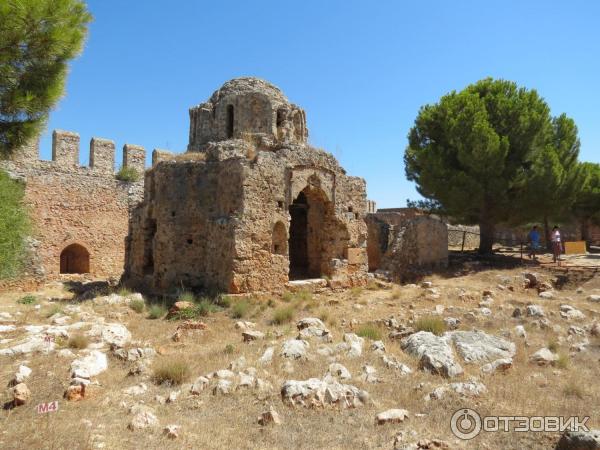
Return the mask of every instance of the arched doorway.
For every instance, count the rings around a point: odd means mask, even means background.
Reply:
[[[78,274],[89,273],[89,260],[90,256],[88,250],[83,246],[79,244],[72,244],[64,248],[60,255],[60,274]]]
[[[331,224],[334,219],[333,214],[333,206],[321,189],[309,186],[300,193],[290,206],[289,211],[291,218],[288,243],[290,264],[289,279],[294,280],[320,277],[324,275],[328,275],[327,262],[329,251],[329,236],[331,229]]]

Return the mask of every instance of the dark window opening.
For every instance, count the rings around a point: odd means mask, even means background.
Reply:
[[[289,273],[290,280],[308,278],[309,269],[308,246],[308,205],[306,195],[302,191],[290,206],[289,210],[291,218],[290,226],[289,247],[290,268]]]
[[[187,244],[191,245],[192,243],[193,245],[193,239],[187,239]]]
[[[283,124],[284,119],[285,115],[284,114],[284,110],[281,109],[277,111],[276,122],[276,126],[279,127]]]
[[[355,219],[357,219],[358,221],[359,217],[359,213],[355,213]]]
[[[67,274],[80,274],[89,273],[90,256],[88,250],[80,244],[71,244],[62,251],[60,255],[60,273]]]
[[[234,134],[234,109],[233,105],[228,105],[227,108],[227,117],[226,126],[227,138],[232,138]]]
[[[171,214],[172,217],[175,217],[176,216],[176,212],[174,211],[172,211]]]
[[[284,202],[282,201],[278,201],[277,204],[278,208],[283,209],[284,205]]]
[[[156,220],[152,219],[148,219],[145,225],[144,234],[144,245],[143,268],[143,273],[146,275],[150,275],[154,273],[154,260],[153,253],[154,237],[156,233],[157,227]]]

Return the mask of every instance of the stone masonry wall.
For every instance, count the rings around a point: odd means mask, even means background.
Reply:
[[[25,200],[34,223],[34,234],[31,241],[35,243],[35,261],[27,265],[27,272],[18,281],[25,286],[33,280],[49,280],[58,278],[61,270],[61,252],[71,244],[77,244],[85,248],[89,254],[89,274],[93,277],[118,277],[122,274],[124,263],[124,244],[128,229],[129,210],[142,199],[143,191],[143,180],[135,183],[120,182],[114,176],[114,142],[105,139],[93,138],[90,144],[90,167],[80,167],[79,162],[79,136],[75,133],[56,130],[53,134],[52,162],[39,160],[37,141],[16,154],[12,161],[3,161],[0,166],[15,178],[22,180],[25,184]],[[138,158],[143,150],[137,147]]]

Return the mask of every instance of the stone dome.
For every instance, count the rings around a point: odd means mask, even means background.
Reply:
[[[221,99],[232,96],[239,96],[247,94],[262,94],[279,103],[289,103],[289,101],[280,89],[274,85],[264,80],[253,77],[238,77],[230,80],[226,82],[217,90],[213,93],[209,100],[213,104],[218,103]]]

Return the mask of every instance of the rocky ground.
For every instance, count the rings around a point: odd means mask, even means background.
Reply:
[[[217,307],[203,302],[177,304],[169,313],[137,294],[122,291],[81,300],[57,282],[29,295],[14,293],[0,295],[0,382],[4,384],[0,417],[0,448],[104,448],[108,449],[203,448],[341,448],[430,449],[436,448],[527,449],[554,449],[562,434],[558,432],[483,432],[469,442],[459,439],[451,433],[450,422],[454,411],[469,407],[483,416],[590,416],[587,427],[599,428],[600,388],[597,382],[600,354],[600,278],[555,287],[550,272],[475,268],[444,276],[430,276],[418,285],[397,286],[373,280],[367,288],[341,292],[289,293],[281,297],[223,298]],[[57,400],[58,410],[38,414],[38,404]],[[559,448],[600,448],[579,446],[564,439]],[[591,434],[567,439],[598,440]]]

